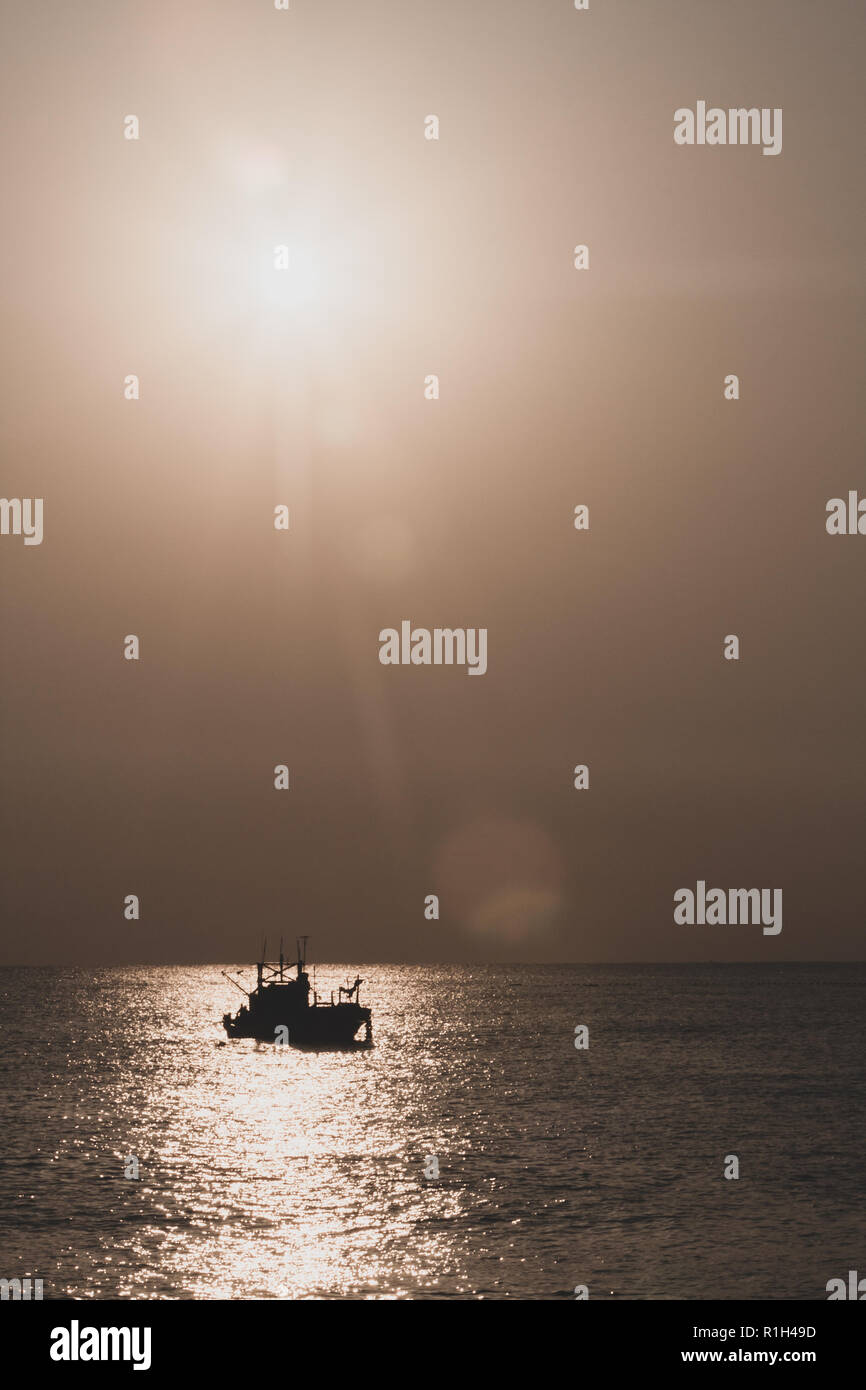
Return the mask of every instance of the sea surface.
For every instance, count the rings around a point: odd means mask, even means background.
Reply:
[[[319,992],[361,973],[361,1001],[373,1007],[375,1048],[365,1053],[310,1053],[243,1040],[227,1042],[219,1019],[243,1000],[214,966],[99,970],[10,968],[0,971],[0,1277],[42,1277],[45,1299],[572,1299],[579,1284],[603,1299],[826,1299],[826,1281],[866,1267],[866,1010],[866,965],[688,966],[385,966],[354,963],[317,967]],[[575,1049],[575,1026],[589,1026],[589,1049]],[[739,1158],[739,1179],[723,1177],[730,1154]],[[123,1176],[130,1155],[139,1160],[138,1180]],[[438,1158],[439,1179],[424,1177],[430,1154]]]

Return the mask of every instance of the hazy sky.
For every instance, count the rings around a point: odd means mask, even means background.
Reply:
[[[0,535],[0,764],[2,960],[35,963],[252,959],[263,937],[307,931],[317,960],[746,960],[862,958],[864,910],[864,537],[826,535],[826,501],[865,487],[862,4],[658,3],[479,0],[257,3],[88,3],[7,7],[2,31],[2,495],[44,498],[44,543]],[[701,878],[710,886],[783,888],[784,930],[675,925],[672,894]],[[783,150],[675,146],[673,111],[697,104],[783,109]],[[489,670],[380,665],[378,632],[405,619],[420,627],[486,627]],[[124,921],[125,895],[140,895],[141,920]],[[724,636],[740,636],[740,661],[723,660]],[[140,637],[141,660],[123,660],[125,635]],[[573,269],[575,244],[589,245],[590,270]],[[589,765],[590,789],[573,789],[574,765]],[[289,765],[290,791],[274,790],[275,765]],[[740,400],[723,399],[726,374],[740,376]],[[424,919],[425,895],[440,895],[440,920]],[[573,529],[575,505],[590,507],[590,530]],[[292,509],[288,533],[272,526],[279,503]],[[289,246],[290,270],[274,271],[275,245]],[[141,399],[124,400],[124,378],[135,373]],[[436,373],[441,398],[425,400],[424,377]],[[139,117],[139,140],[123,138],[126,115]],[[428,115],[440,118],[439,141],[423,138]]]

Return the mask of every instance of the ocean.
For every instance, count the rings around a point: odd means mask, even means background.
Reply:
[[[5,968],[0,973],[3,1050],[0,1060],[0,1277],[42,1278],[45,1299],[572,1299],[581,1285],[592,1299],[826,1299],[826,1281],[865,1267],[866,965],[402,966],[353,964],[317,967],[319,993],[361,974],[361,1002],[372,1006],[375,1048],[365,1053],[308,1052],[225,1037],[220,1016],[243,1001],[215,966],[71,969]],[[575,1028],[588,1027],[588,1048],[575,1048]]]

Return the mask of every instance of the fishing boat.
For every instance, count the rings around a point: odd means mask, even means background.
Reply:
[[[252,1037],[259,1040],[302,1047],[353,1048],[372,1046],[372,1022],[370,1009],[359,1004],[359,989],[364,982],[359,976],[352,982],[339,986],[336,1001],[332,990],[329,1000],[320,999],[306,972],[306,936],[297,940],[297,958],[293,963],[285,960],[281,943],[278,963],[272,964],[265,960],[265,946],[257,966],[257,985],[249,993],[223,970],[223,975],[245,995],[248,1002],[234,1014],[225,1013],[222,1024],[230,1038]],[[363,1024],[365,1032],[361,1040],[356,1037]],[[293,978],[289,973],[293,969],[297,972]]]

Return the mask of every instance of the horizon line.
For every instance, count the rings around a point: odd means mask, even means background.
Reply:
[[[866,958],[786,958],[774,961],[734,960],[632,960],[624,961],[528,960],[523,959],[505,960],[478,959],[464,960],[365,960],[359,957],[342,960],[310,962],[310,966],[326,967],[356,963],[369,967],[400,965],[407,966],[542,966],[546,967],[573,966],[614,968],[643,965],[654,966],[690,966],[694,965],[749,966],[763,967],[770,965],[839,965],[866,964]],[[107,961],[99,963],[91,961],[50,963],[0,962],[0,969],[147,969],[160,968],[215,967],[232,963],[235,957],[225,957],[215,960],[136,961]],[[250,969],[257,963],[253,961],[246,963]]]

